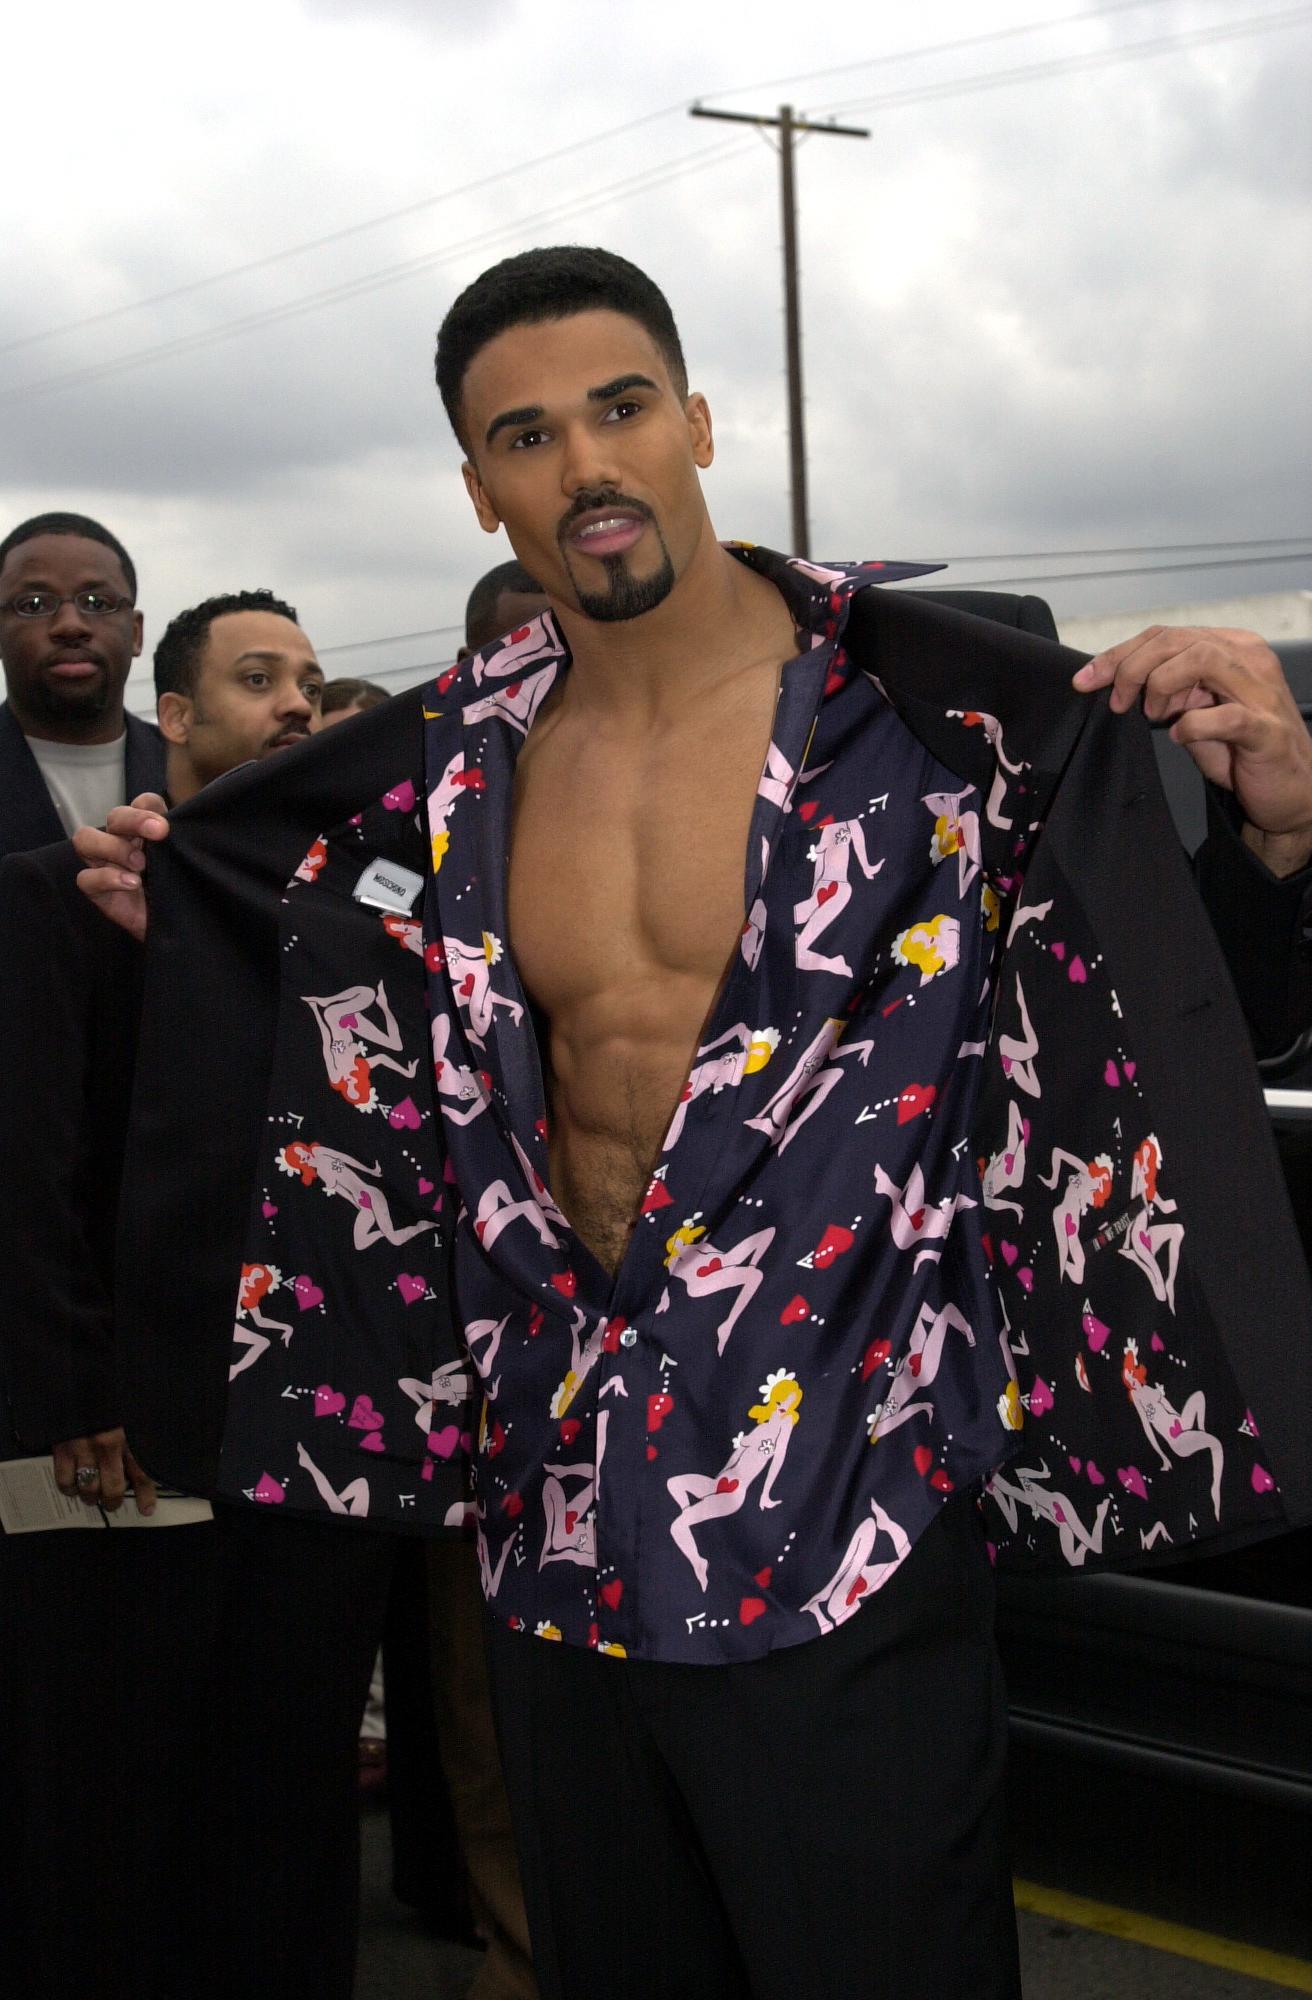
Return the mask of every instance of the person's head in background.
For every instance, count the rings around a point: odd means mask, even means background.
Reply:
[[[517,560],[509,560],[494,567],[479,579],[470,593],[465,612],[465,640],[457,655],[460,660],[480,651],[494,639],[528,624],[547,608],[548,599],[535,580]]]
[[[356,678],[340,678],[324,683],[321,705],[321,727],[327,727],[362,713],[391,699],[387,690],[365,680]]]
[[[176,615],[154,651],[154,670],[159,727],[167,745],[169,795],[178,804],[232,768],[301,743],[319,728],[323,675],[309,640],[300,627],[296,610],[264,588],[218,595]]]
[[[142,617],[135,605],[138,578],[122,542],[100,523],[76,512],[43,513],[18,524],[0,543],[0,650],[10,707],[25,735],[54,742],[89,744],[113,743],[124,731],[124,687],[131,664],[142,645]]]

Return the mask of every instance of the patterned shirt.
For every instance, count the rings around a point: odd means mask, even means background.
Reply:
[[[484,1392],[476,1459],[478,1534],[491,1605],[513,1628],[632,1656],[701,1663],[752,1657],[832,1630],[894,1572],[950,1493],[978,1486],[1005,1458],[1016,1421],[1016,1384],[987,1283],[978,1169],[967,1144],[987,1031],[999,904],[980,867],[979,800],[919,745],[867,675],[850,672],[841,637],[851,592],[891,576],[887,568],[814,566],[743,548],[737,552],[781,588],[799,629],[801,650],[786,666],[750,829],[744,930],[668,1128],[620,1269],[609,1275],[571,1228],[548,1188],[547,1110],[533,1016],[508,947],[506,865],[516,758],[543,698],[569,668],[568,653],[549,614],[441,679],[427,749],[434,870],[428,891],[429,997],[446,1142],[462,1201],[454,1248],[456,1307]]]

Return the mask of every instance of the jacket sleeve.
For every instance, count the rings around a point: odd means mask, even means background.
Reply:
[[[1193,859],[1197,884],[1227,962],[1258,1057],[1268,1078],[1287,1073],[1312,1054],[1312,866],[1284,879],[1274,876],[1242,840],[1239,816],[1231,798],[1208,787],[1208,836]]]
[[[60,849],[10,856],[0,868],[0,1008],[6,1024],[11,1066],[4,1095],[4,1142],[0,1149],[0,1254],[6,1275],[0,1360],[12,1428],[11,1447],[23,1455],[46,1450],[55,1442],[111,1427],[119,1421],[114,1367],[110,1245],[123,1141],[114,1111],[127,1100],[127,1077],[104,1076],[102,1067],[116,1057],[105,1027],[133,1006],[133,960],[107,935],[100,953],[75,902],[74,864],[47,866]]]

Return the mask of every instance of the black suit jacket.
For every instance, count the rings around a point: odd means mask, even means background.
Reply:
[[[1187,1236],[1178,1285],[1198,1383],[1233,1437],[1249,1407],[1261,1427],[1261,1454],[1280,1490],[1256,1481],[1220,1532],[1239,1539],[1312,1514],[1312,1446],[1302,1414],[1312,1393],[1312,1301],[1236,996],[1169,819],[1142,717],[1111,717],[1105,697],[1075,697],[1068,682],[1084,656],[908,593],[870,590],[853,601],[848,650],[879,681],[911,729],[966,780],[987,783],[986,730],[961,727],[997,716],[1032,767],[1049,815],[1026,881],[1025,900],[1055,892],[1091,970],[1114,982],[1137,1061],[1142,1114],[1162,1146]],[[285,934],[284,886],[316,836],[341,826],[409,774],[422,797],[425,689],[418,689],[279,760],[231,774],[178,811],[171,840],[151,857],[151,935],[119,1252],[119,1313],[129,1425],[148,1464],[183,1486],[211,1486],[223,1428],[236,1277],[247,1245],[280,1011],[300,1004],[280,992],[279,971],[296,939]],[[1055,1103],[1092,1159],[1101,1143],[1080,1121],[1110,1116],[1102,1042],[1082,1044],[1062,1013],[1063,971],[1034,950],[1034,931],[1023,937],[1037,1027],[1061,1053],[1035,1121],[1035,1157],[1046,1162]],[[1251,884],[1265,873],[1220,821],[1199,869],[1221,934],[1240,937]],[[1115,1468],[1144,1444],[1129,1397],[1102,1394],[1096,1448]],[[1072,1285],[1025,1303],[1031,1369],[1045,1365],[1047,1305],[1070,1322]],[[1116,1330],[1149,1351],[1150,1293],[1140,1284]],[[1301,964],[1279,968],[1282,1003],[1312,1011],[1312,976]],[[357,947],[358,907],[340,907],[343,976]],[[1301,906],[1308,884],[1266,881],[1282,908]],[[399,951],[394,984],[423,979],[421,961]],[[1096,1404],[1063,1389],[1065,1412],[1084,1424]],[[975,1135],[981,1154],[1003,1143],[985,1124]],[[1279,924],[1268,967],[1294,934]],[[1188,1541],[1195,1525],[1173,1516],[1174,1539]]]
[[[7,857],[0,865],[0,1018],[7,1020],[22,1067],[5,1088],[0,1183],[6,1277],[0,1335],[0,1381],[7,1394],[8,1422],[4,1448],[24,1455],[115,1425],[122,1415],[114,1352],[113,1267],[119,1185],[132,1084],[142,953],[127,934],[106,923],[75,885],[79,862],[69,841]]]
[[[9,703],[0,703],[0,857],[63,840],[66,833],[32,752]],[[126,719],[125,772],[125,802],[143,791],[164,792],[165,748],[157,728],[130,715]]]

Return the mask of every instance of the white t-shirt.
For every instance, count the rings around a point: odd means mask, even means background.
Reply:
[[[28,742],[67,834],[71,836],[80,825],[102,826],[113,806],[124,803],[126,730],[116,741],[104,744],[74,744],[27,737]]]

